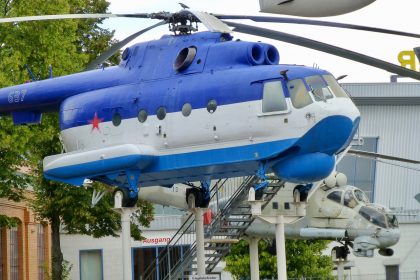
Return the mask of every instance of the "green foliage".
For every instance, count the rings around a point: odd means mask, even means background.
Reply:
[[[331,275],[333,266],[330,257],[322,255],[322,251],[327,247],[328,242],[324,241],[314,241],[286,240],[286,256],[287,262],[288,278],[298,278],[302,276],[309,277],[322,277],[322,279],[334,279]],[[250,279],[250,262],[248,242],[241,239],[239,243],[232,246],[231,253],[225,258],[226,264],[226,270],[230,272],[236,279]],[[277,260],[275,255],[269,253],[273,250],[271,241],[267,240],[260,240],[259,245],[259,256],[260,278],[277,278]]]
[[[287,256],[288,277],[293,278],[298,278],[302,276],[311,277],[322,277],[322,279],[334,279],[331,275],[333,267],[332,261],[330,256],[324,255],[322,253],[327,247],[330,241],[296,240],[288,240],[286,244]]]
[[[15,127],[9,117],[0,117],[0,197],[15,201],[22,199],[25,190],[30,184],[33,188],[34,196],[30,201],[38,219],[51,222],[52,232],[52,279],[64,279],[66,270],[60,248],[59,233],[60,223],[70,233],[88,234],[95,237],[108,236],[116,236],[121,227],[119,215],[111,209],[113,205],[111,193],[106,194],[95,207],[91,207],[91,197],[93,190],[107,190],[102,184],[95,184],[91,187],[74,187],[45,180],[42,174],[41,160],[48,155],[62,153],[62,146],[59,139],[58,118],[56,114],[44,115],[41,125]],[[27,22],[0,24],[0,87],[23,83],[31,80],[24,65],[29,65],[33,73],[40,79],[48,78],[48,66],[53,65],[54,77],[78,72],[84,69],[89,62],[115,42],[112,38],[114,33],[99,26],[101,20],[94,19],[82,20],[53,20],[38,22]],[[0,0],[0,17],[9,17],[31,15],[81,13],[106,13],[109,4],[106,0],[54,0],[50,1],[38,0],[27,1],[19,0]],[[139,210],[131,220],[137,225],[148,226],[153,218],[153,209],[149,203],[138,201]],[[16,225],[16,219],[0,215],[0,227]],[[135,238],[142,239],[141,232],[137,227],[133,227],[132,233]],[[118,53],[110,61],[118,64]]]

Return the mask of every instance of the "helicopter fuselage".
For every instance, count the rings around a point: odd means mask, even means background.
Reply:
[[[114,185],[135,184],[140,186],[163,185],[253,174],[263,166],[265,172],[273,171],[283,180],[295,182],[313,182],[328,176],[335,164],[335,155],[349,144],[358,126],[359,112],[351,100],[327,71],[297,65],[278,65],[279,54],[273,46],[261,43],[231,41],[230,35],[205,32],[182,36],[165,36],[159,40],[138,44],[124,51],[121,65],[23,85],[0,90],[0,111],[12,113],[16,124],[39,122],[42,111],[59,110],[62,140],[66,153],[47,157],[44,161],[44,175],[50,179],[80,185],[87,178]]]

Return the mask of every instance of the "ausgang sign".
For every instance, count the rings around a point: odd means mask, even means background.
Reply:
[[[398,55],[398,60],[401,66],[415,71],[420,71],[420,65],[419,60],[413,50],[402,50]]]

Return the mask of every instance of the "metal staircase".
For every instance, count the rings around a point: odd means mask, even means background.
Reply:
[[[216,215],[212,219],[212,223],[205,228],[206,273],[211,274],[221,259],[229,253],[231,244],[238,242],[243,235],[245,231],[255,219],[251,214],[251,209],[247,202],[249,189],[257,184],[259,179],[255,176],[219,180],[212,188],[211,192],[212,194],[210,207]],[[187,279],[196,270],[195,263],[196,248],[194,214],[190,214],[184,223],[165,248],[161,251],[156,260],[145,271],[140,279],[145,280],[164,279]],[[262,209],[266,206],[284,184],[284,183],[275,178],[271,178],[269,186],[264,189],[263,196],[264,203]]]

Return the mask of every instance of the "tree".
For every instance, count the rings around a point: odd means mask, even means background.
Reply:
[[[331,275],[333,265],[330,257],[321,254],[326,248],[329,242],[323,241],[286,240],[286,247],[287,271],[288,278],[313,277],[319,277],[323,279],[334,279]],[[249,279],[250,275],[250,262],[248,242],[242,239],[239,243],[233,246],[230,254],[225,258],[226,262],[226,270],[230,272],[236,279]],[[259,256],[260,274],[261,278],[268,278],[277,277],[277,262],[275,252],[275,246],[271,240],[260,240],[259,245]]]
[[[111,210],[113,204],[111,195],[107,194],[95,207],[91,207],[91,196],[93,189],[102,190],[107,189],[103,185],[95,184],[91,187],[74,187],[45,180],[42,174],[41,162],[45,156],[62,152],[62,146],[59,139],[58,118],[56,114],[43,115],[42,124],[28,127],[14,127],[10,118],[0,118],[0,179],[2,183],[0,190],[0,196],[17,201],[23,198],[23,191],[30,181],[36,197],[30,202],[39,219],[49,221],[52,229],[52,254],[53,258],[52,279],[62,279],[63,258],[60,247],[59,230],[62,225],[69,233],[77,233],[91,235],[95,237],[108,236],[116,236],[120,226],[119,216]],[[29,65],[38,79],[48,78],[48,65],[54,66],[54,75],[64,75],[80,71],[98,54],[108,48],[112,41],[113,32],[99,27],[100,20],[67,20],[2,24],[0,28],[0,86],[2,87],[29,81],[30,78],[25,68],[25,64]],[[109,4],[106,0],[56,0],[52,1],[36,0],[31,1],[15,0],[0,0],[0,12],[6,17],[47,14],[60,14],[80,12],[105,13]],[[132,219],[138,224],[147,226],[152,219],[152,205],[139,201],[140,210]],[[13,225],[17,220],[0,215],[0,227]],[[138,227],[132,227],[132,235],[138,239],[142,237]],[[19,170],[22,166],[31,168],[24,177]]]

